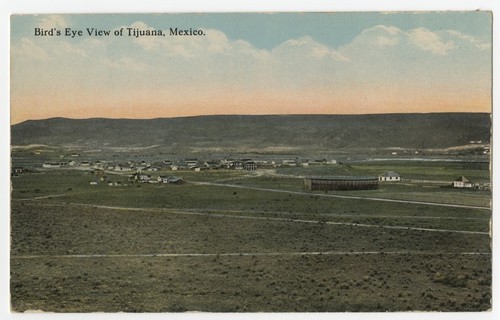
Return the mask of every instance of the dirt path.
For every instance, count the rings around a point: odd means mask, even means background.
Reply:
[[[485,210],[492,210],[489,207],[475,206],[452,204],[448,204],[432,202],[415,201],[405,200],[391,199],[359,196],[339,195],[327,194],[304,192],[283,190],[279,189],[275,189],[255,187],[238,185],[226,184],[215,183],[207,182],[189,182],[196,185],[206,185],[224,187],[236,188],[253,190],[271,192],[285,193],[299,195],[326,197],[358,200],[377,201],[398,203],[411,204],[421,205],[438,206],[444,207],[463,208]]]
[[[143,208],[125,207],[117,206],[97,205],[78,203],[73,203],[72,205],[114,210],[133,211],[165,213],[169,213],[185,215],[189,215],[206,216],[216,218],[246,219],[255,220],[261,220],[287,222],[317,224],[332,225],[349,226],[367,228],[373,228],[390,229],[416,231],[429,232],[436,232],[453,233],[466,234],[489,235],[491,234],[488,232],[472,231],[462,230],[440,229],[400,226],[364,224],[360,223],[337,222],[329,221],[312,220],[288,218],[268,217],[237,215],[218,213],[213,213],[190,211],[175,209],[151,208]]]
[[[51,198],[64,196],[68,194],[66,193],[62,194],[57,194],[49,195],[39,196],[31,198],[27,198],[13,199],[11,200],[20,201],[27,201],[36,200],[47,199]]]
[[[317,255],[392,255],[467,255],[491,255],[491,252],[440,252],[418,251],[335,251],[323,251],[321,252],[256,252],[234,253],[167,253],[145,254],[93,254],[71,255],[30,255],[12,256],[11,259],[41,259],[45,258],[70,259],[95,258],[131,258],[154,257],[223,257],[234,256],[238,257],[249,256],[294,256]]]

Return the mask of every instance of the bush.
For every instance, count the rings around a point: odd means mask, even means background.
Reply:
[[[467,281],[468,277],[466,275],[460,274],[445,274],[441,272],[436,272],[433,276],[432,280],[436,283],[440,283],[453,287],[466,287],[467,285]]]

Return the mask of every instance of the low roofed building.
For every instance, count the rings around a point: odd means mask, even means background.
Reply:
[[[473,183],[467,178],[464,176],[462,176],[453,181],[453,187],[458,188],[471,188],[473,187]]]
[[[312,177],[304,179],[304,187],[306,190],[313,191],[320,190],[324,191],[347,190],[366,190],[377,189],[379,186],[379,178],[372,176],[338,176],[334,177]]]
[[[379,181],[384,182],[397,182],[401,181],[401,177],[398,173],[391,171],[379,175]]]

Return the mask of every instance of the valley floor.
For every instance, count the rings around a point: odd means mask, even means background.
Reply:
[[[232,175],[212,173],[185,173],[186,185],[133,184],[127,187],[89,186],[88,181],[93,178],[87,173],[79,171],[49,171],[14,177],[11,207],[11,303],[13,311],[39,310],[57,312],[179,312],[192,311],[215,312],[328,312],[389,311],[485,311],[491,308],[491,262],[489,192],[455,190],[419,184],[381,186],[380,190],[340,193],[324,193],[306,192],[301,189],[302,179],[293,177]]]

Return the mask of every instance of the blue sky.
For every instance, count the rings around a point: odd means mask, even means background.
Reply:
[[[146,118],[185,116],[205,114],[246,114],[319,113],[324,114],[418,112],[490,112],[491,106],[491,17],[489,12],[466,12],[360,13],[277,13],[215,14],[27,15],[11,16],[11,113],[13,122],[59,116],[81,118],[95,117]],[[147,30],[160,29],[168,32],[169,27],[203,29],[206,35],[202,37],[94,37],[84,36],[73,39],[65,37],[34,37],[34,30],[38,28],[74,29],[99,28],[110,30],[131,27]]]
[[[118,14],[112,15],[104,14],[98,15],[92,14],[66,15],[75,28],[84,28],[90,25],[100,28],[110,29],[119,24],[130,24],[136,21],[143,21],[156,28],[164,28],[168,26],[210,28],[221,30],[232,40],[242,39],[248,41],[258,48],[271,49],[275,46],[289,39],[302,37],[308,35],[321,42],[334,47],[344,45],[350,41],[363,30],[376,25],[392,25],[404,30],[412,29],[424,26],[428,29],[434,31],[452,29],[477,37],[489,37],[491,33],[491,18],[489,12],[459,12],[403,13],[394,12],[388,13],[371,12],[359,13],[340,12],[334,13],[235,13],[231,14],[223,13],[161,14]],[[32,27],[38,23],[41,15],[22,15],[12,17],[12,36],[16,38],[32,35]]]

